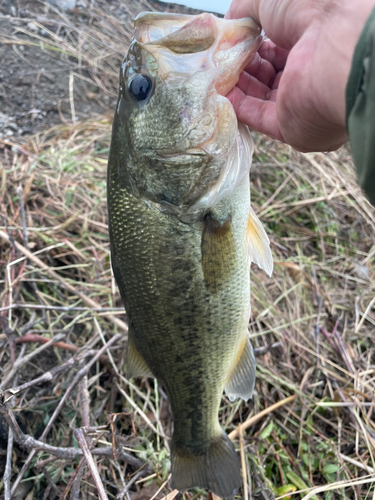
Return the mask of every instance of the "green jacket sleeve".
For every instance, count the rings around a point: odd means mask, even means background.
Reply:
[[[356,46],[346,90],[346,119],[352,153],[357,170],[359,182],[372,204],[375,205],[375,7],[366,23]]]

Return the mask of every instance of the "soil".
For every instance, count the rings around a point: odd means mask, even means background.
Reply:
[[[73,121],[82,120],[94,115],[112,114],[116,101],[116,74],[109,83],[103,79],[101,75],[93,75],[92,68],[81,64],[74,58],[46,48],[54,35],[69,41],[69,37],[87,29],[95,23],[95,14],[100,16],[100,12],[113,14],[122,26],[128,26],[131,33],[132,17],[145,8],[145,2],[134,1],[108,0],[74,1],[75,9],[59,10],[56,5],[70,4],[65,0],[49,0],[55,5],[35,0],[0,0],[0,142],[23,142],[21,138],[59,124],[72,124]],[[196,13],[199,12],[179,6],[151,1],[146,3],[146,9]],[[111,67],[118,67],[123,54],[117,54]],[[75,70],[79,72],[80,78],[75,77],[72,84],[72,74]],[[71,106],[71,98],[72,92],[74,97],[74,112]],[[124,40],[124,54],[129,40]],[[94,3],[97,10],[91,9]]]
[[[67,60],[58,59],[52,54],[44,51],[38,46],[30,45],[36,40],[18,30],[25,29],[43,36],[42,31],[33,21],[40,22],[48,26],[43,6],[35,1],[14,2],[5,0],[1,5],[0,33],[1,37],[0,54],[0,139],[28,135],[70,119],[69,100],[69,83],[71,64]],[[93,112],[103,111],[98,103],[83,97],[86,91],[95,92],[95,87],[87,83],[77,82],[78,87],[75,98],[75,105],[77,118],[85,118]],[[25,40],[25,44],[11,43],[15,40]]]

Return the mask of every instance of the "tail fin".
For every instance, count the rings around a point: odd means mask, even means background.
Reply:
[[[195,455],[184,450],[174,449],[172,441],[172,483],[175,488],[182,491],[195,487],[205,488],[214,493],[222,498],[227,498],[235,495],[241,483],[240,461],[233,445],[226,434],[223,433],[214,439],[208,448],[204,453]]]

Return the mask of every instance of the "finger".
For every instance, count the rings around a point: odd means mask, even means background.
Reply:
[[[242,72],[240,76],[239,80],[236,86],[242,91],[244,95],[251,96],[260,99],[264,100],[268,100],[271,94],[271,90],[269,86],[264,84],[252,75],[251,75],[246,72]]]
[[[251,61],[244,70],[247,73],[253,76],[258,80],[264,84],[270,87],[272,82],[274,79],[276,74],[275,69],[271,63],[267,60],[262,58],[257,52]]]
[[[273,89],[273,91],[272,89],[269,95],[269,99],[267,100],[274,102],[276,102],[277,93],[277,89]]]
[[[231,102],[237,115],[238,120],[249,126],[251,128],[267,135],[273,138],[284,142],[283,138],[280,131],[277,117],[276,106],[276,102],[268,100],[266,101],[250,96],[246,96],[239,88],[235,87],[227,96]]]
[[[276,71],[280,71],[284,69],[289,54],[289,50],[287,50],[278,46],[270,40],[266,40],[262,42],[262,43],[258,51],[259,56],[263,59],[267,61],[273,66]]]
[[[280,71],[276,76],[273,82],[272,83],[271,89],[273,90],[278,89],[281,77],[282,77],[283,73],[283,71]]]
[[[236,87],[243,92],[244,95],[247,96],[254,97],[258,99],[275,101],[277,92],[278,86],[282,72],[277,75],[274,83],[271,88],[258,81],[258,80],[251,75],[247,74],[246,72],[242,72]]]
[[[225,16],[226,19],[241,19],[247,17],[251,17],[259,23],[259,0],[246,0],[248,1],[240,0],[233,0]]]

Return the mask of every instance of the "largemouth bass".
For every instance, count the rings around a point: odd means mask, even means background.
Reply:
[[[222,497],[234,495],[241,483],[239,459],[230,440],[220,427],[218,415],[223,388],[231,400],[240,397],[246,400],[252,396],[255,379],[255,361],[247,330],[250,313],[250,262],[254,261],[268,273],[272,273],[272,258],[266,233],[250,206],[249,175],[253,145],[248,129],[238,124],[233,108],[225,96],[238,80],[240,73],[254,55],[262,39],[260,26],[251,19],[221,20],[210,14],[195,16],[153,13],[143,13],[136,18],[134,38],[121,67],[119,99],[114,119],[108,170],[108,202],[112,265],[129,320],[127,377],[156,377],[164,386],[170,402],[174,425],[171,450],[172,484],[181,491],[198,486],[208,489]]]

